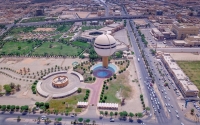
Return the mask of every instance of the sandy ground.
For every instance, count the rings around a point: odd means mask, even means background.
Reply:
[[[174,60],[187,61],[200,61],[200,55],[199,54],[189,53],[170,53],[170,54]]]
[[[133,93],[131,99],[129,99],[125,100],[125,105],[120,107],[119,110],[120,111],[124,111],[136,113],[141,112],[143,111],[140,99],[140,96],[141,92],[137,82],[132,82],[132,80],[138,79],[137,77],[135,66],[133,64],[133,60],[129,60],[131,61],[130,64],[129,68],[128,69],[130,75],[128,76],[129,78],[129,84],[132,88]]]
[[[128,13],[131,15],[137,15],[137,12],[132,10],[132,11]]]
[[[90,14],[88,17],[90,18],[99,16],[96,14]]]
[[[47,32],[51,32],[56,30],[56,28],[38,28],[32,31],[38,32],[41,31]]]
[[[77,13],[80,18],[84,18],[91,12],[74,12]]]
[[[145,20],[143,19],[134,19],[134,22],[139,25],[143,25],[146,24]]]
[[[6,58],[2,59],[2,61],[0,60],[1,67],[8,67],[17,71],[20,71],[18,70],[25,68],[23,67],[28,68],[30,68],[30,73],[35,72],[46,69],[53,67],[55,67],[55,65],[65,67],[66,65],[66,67],[70,66],[70,68],[72,67],[72,63],[75,62],[75,61],[80,63],[81,61],[80,59],[76,58],[72,59],[72,58],[67,59],[59,58],[55,59],[57,58],[17,58],[11,57],[13,58]],[[88,60],[86,59],[82,61]]]
[[[42,70],[50,68],[55,66],[56,65],[64,67],[66,66],[66,67],[70,66],[72,69],[72,63],[75,62],[75,61],[80,63],[81,62],[81,60],[77,58],[75,59],[69,59],[57,58],[59,59],[51,58],[17,58],[11,57],[13,58],[1,58],[0,61],[0,67],[8,67],[17,71],[19,71],[25,67],[26,69],[30,67],[30,71],[31,75],[33,73],[39,72]],[[5,104],[13,104],[13,103],[17,105],[32,105],[37,101],[43,101],[46,99],[36,94],[37,95],[32,94],[31,87],[31,86],[34,81],[34,79],[31,83],[29,79],[29,81],[25,81],[17,79],[18,80],[9,77],[5,75],[1,74],[0,75],[0,80],[1,78],[0,85],[2,85],[9,84],[12,82],[16,84],[20,84],[21,86],[21,90],[13,95],[0,97],[0,105]],[[0,70],[6,72],[7,72],[13,75],[21,77],[21,75],[15,73],[7,70]],[[87,59],[82,60],[82,61],[86,61]]]
[[[131,44],[129,42],[129,40],[127,34],[127,33],[126,29],[121,29],[123,30],[120,30],[114,33],[114,38],[118,39],[119,41],[125,43],[127,45]]]

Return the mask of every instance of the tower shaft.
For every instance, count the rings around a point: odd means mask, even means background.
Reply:
[[[103,56],[102,59],[103,63],[103,67],[106,68],[108,68],[108,56]]]

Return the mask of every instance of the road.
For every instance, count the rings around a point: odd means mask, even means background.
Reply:
[[[130,41],[131,41],[134,52],[136,59],[142,60],[136,62],[136,65],[139,65],[139,70],[141,77],[141,83],[146,84],[147,84],[149,76],[148,72],[145,66],[145,63],[141,57],[142,54],[138,46],[139,44],[140,46],[142,51],[144,51],[144,56],[146,59],[154,75],[155,81],[155,83],[158,88],[159,92],[154,94],[160,94],[159,98],[157,95],[157,97],[159,101],[157,102],[161,102],[161,99],[165,104],[161,106],[160,113],[157,112],[159,111],[153,111],[155,112],[155,116],[157,119],[159,124],[167,124],[172,125],[170,124],[177,125],[182,123],[180,122],[187,124],[191,124],[193,123],[185,119],[184,115],[181,110],[177,103],[177,97],[173,89],[164,89],[164,85],[163,87],[164,81],[160,81],[162,76],[161,76],[156,67],[156,65],[158,62],[156,58],[150,53],[150,49],[147,48],[143,43],[132,20],[127,20],[127,30],[130,37]],[[149,86],[147,90],[147,86],[149,85],[143,85],[146,86],[146,92],[145,94],[148,99],[149,102],[152,102],[151,107],[152,105],[156,106],[155,102],[150,100],[151,94],[148,94],[148,92]],[[172,82],[173,80],[166,75],[164,75],[165,78],[163,79],[168,79]],[[179,119],[176,117],[177,113],[174,111],[177,110],[180,118]],[[137,45],[135,37],[139,39],[139,43]],[[124,13],[128,14],[125,8],[126,7],[123,7]],[[147,22],[151,24],[150,25],[151,27],[155,27],[148,21]],[[162,93],[161,90],[164,90],[162,89],[167,90]],[[171,104],[166,107],[165,105],[166,103],[168,104]],[[163,110],[164,106],[165,106],[166,111]],[[166,114],[170,116],[167,119]],[[131,29],[130,22],[133,27]],[[165,99],[164,97],[166,96],[167,98]],[[166,68],[165,71],[167,74]],[[168,113],[169,111],[170,109],[170,113]],[[135,36],[134,35],[135,32]]]
[[[98,1],[104,6],[105,10],[105,17],[108,17],[109,15],[109,9],[105,2],[106,1],[100,0]]]
[[[149,75],[145,67],[145,64],[142,58],[141,57],[141,53],[136,42],[136,40],[134,36],[134,34],[131,28],[129,21],[127,19],[127,26],[128,30],[127,28],[129,34],[132,45],[134,52],[134,54],[137,60],[139,57],[140,61],[138,62],[136,62],[139,66],[141,78],[141,83],[144,84],[144,82],[147,82],[147,79],[145,78],[149,78]],[[166,123],[166,120],[167,118],[164,111],[162,105],[161,108],[160,113],[158,113],[156,112],[157,119],[159,123]],[[145,90],[146,94],[144,96],[148,98],[149,103],[149,105],[151,101],[150,99],[150,95],[147,93],[148,91],[147,87]],[[160,100],[159,102],[161,102]],[[136,27],[135,28],[136,30]]]
[[[122,16],[117,16],[101,17],[86,18],[80,19],[72,19],[68,20],[54,21],[45,21],[37,22],[23,23],[19,23],[14,26],[35,26],[39,25],[52,24],[60,23],[71,22],[75,22],[90,21],[100,20],[113,19],[143,19],[148,17],[141,15],[131,16],[133,15],[124,15]]]
[[[14,118],[16,119],[19,115],[21,119],[37,119],[37,118],[42,116],[42,114],[33,114],[21,115],[17,113],[16,115],[16,113],[14,114],[4,113],[0,115],[1,116],[0,119],[0,125],[23,125],[26,123],[22,122],[21,123],[6,121],[7,118]],[[110,120],[110,116],[106,117],[103,117],[105,118],[101,119],[98,117],[93,117],[89,118],[92,123],[93,119],[97,124],[108,125],[125,125],[123,124],[130,125],[138,125],[137,119],[133,119],[133,120],[131,123],[128,119],[124,121],[125,120],[120,120],[115,118],[115,116],[112,117],[115,119],[115,122],[111,123]],[[50,120],[54,121],[55,117],[56,118],[62,117],[62,121],[64,122],[69,121],[74,121],[74,120],[79,118],[81,117],[84,119],[88,119],[87,117],[83,116],[77,117],[73,117],[62,115],[46,115]],[[152,122],[148,122],[148,125],[159,125],[159,124]],[[29,123],[26,125],[31,125],[31,123]],[[146,122],[144,119],[142,122]],[[37,124],[35,123],[33,123],[33,125]],[[45,123],[40,123],[43,124]]]

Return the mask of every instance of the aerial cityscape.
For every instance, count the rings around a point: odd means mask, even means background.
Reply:
[[[72,125],[135,125],[139,124],[148,125],[200,125],[200,24],[200,0],[0,0],[0,109],[0,125]]]

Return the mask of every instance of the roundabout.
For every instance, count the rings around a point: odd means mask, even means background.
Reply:
[[[43,77],[43,80],[39,81],[36,88],[37,88],[37,91],[41,96],[46,97],[50,96],[54,98],[58,98],[67,96],[72,94],[76,92],[81,85],[80,79],[77,75],[70,73],[69,73],[66,71],[58,71],[60,72],[55,72]]]

